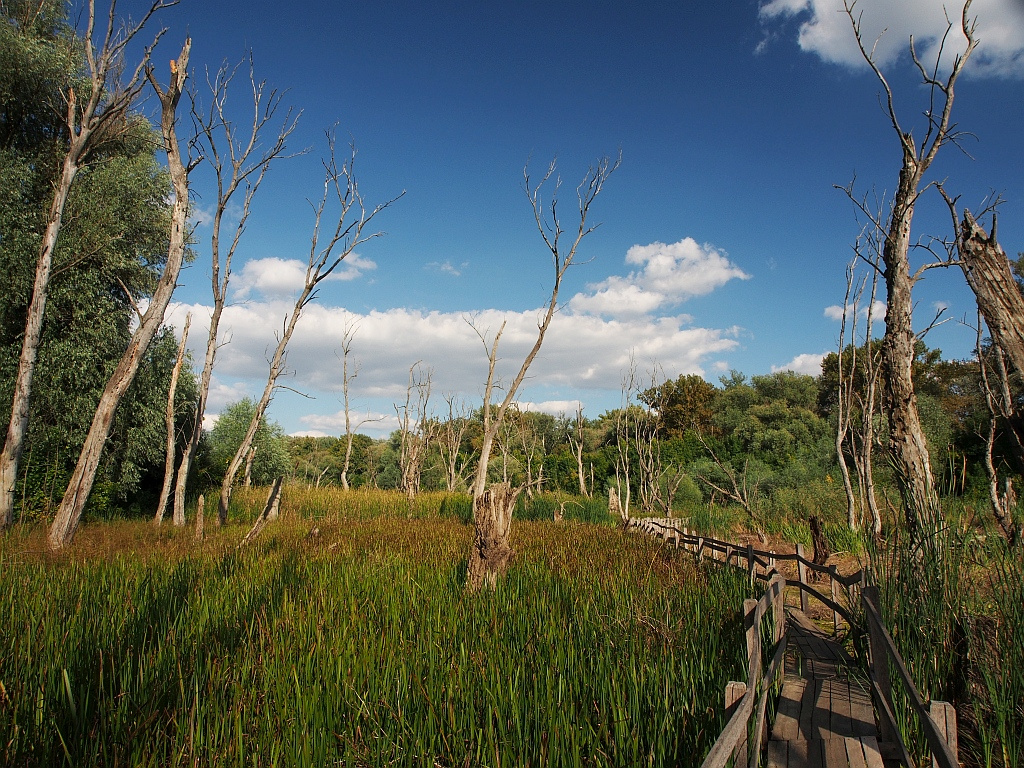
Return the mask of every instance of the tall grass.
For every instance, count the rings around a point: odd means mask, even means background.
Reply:
[[[899,530],[886,547],[872,552],[872,575],[880,586],[882,615],[924,699],[952,701],[960,719],[961,759],[968,765],[1009,768],[1024,764],[1024,562],[1019,551],[1008,550],[1001,540],[989,537],[980,541],[971,530],[941,526],[925,530],[915,540]],[[928,748],[903,695],[895,696],[902,731],[913,753],[923,759]]]
[[[750,588],[732,569],[700,569],[685,555],[605,526],[521,522],[514,529],[517,558],[507,578],[492,592],[469,596],[462,585],[470,529],[455,519],[349,515],[339,519],[333,510],[316,521],[317,535],[306,521],[281,522],[245,551],[232,548],[239,528],[223,530],[196,550],[183,543],[190,537],[166,534],[150,552],[114,554],[89,540],[97,527],[84,529],[87,557],[33,555],[30,538],[0,545],[0,617],[0,761],[14,765],[211,765],[610,766],[698,764],[723,725],[720,702],[726,681],[743,674],[740,604]]]

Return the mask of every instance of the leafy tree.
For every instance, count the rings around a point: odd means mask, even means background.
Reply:
[[[659,411],[661,417],[660,424],[660,434],[667,437],[682,437],[689,429],[705,435],[713,431],[713,417],[717,392],[715,387],[696,374],[680,375],[676,380],[669,380],[658,386],[644,391],[640,396],[641,401]]]
[[[95,142],[68,195],[61,232],[55,249],[29,410],[29,429],[17,489],[23,510],[45,513],[66,484],[103,388],[127,344],[135,311],[131,300],[150,295],[167,254],[169,180],[155,156],[152,129],[144,119],[128,115],[119,130]],[[62,2],[20,2],[16,0],[0,5],[0,266],[6,285],[0,296],[0,400],[10,405],[32,289],[35,266],[67,136],[65,93],[69,85],[86,92],[79,79],[80,45],[66,21]],[[173,339],[158,338],[144,357],[138,383],[130,389],[116,417],[100,469],[105,499],[120,506],[132,504],[139,493],[146,493],[162,438],[147,422],[166,396]],[[0,427],[6,431],[10,410],[0,410]],[[186,372],[179,397],[188,398],[190,389]]]
[[[244,398],[225,407],[209,435],[210,459],[218,478],[222,478],[243,439],[256,411],[256,403],[250,398]],[[267,420],[264,415],[258,426],[252,444],[254,451],[252,455],[251,480],[255,485],[268,485],[280,476],[288,475],[292,466],[285,435],[279,424]]]

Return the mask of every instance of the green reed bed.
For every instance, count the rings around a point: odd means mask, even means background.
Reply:
[[[915,541],[901,531],[883,550],[873,552],[873,576],[880,586],[882,615],[924,699],[949,700],[957,709],[960,733],[960,758],[963,765],[1008,768],[1024,765],[1024,559],[1019,548],[1010,548],[999,537],[978,538],[972,530],[944,527],[925,529]],[[894,696],[901,729],[913,754],[926,764],[928,752],[924,736],[910,712],[909,704],[897,685]]]
[[[385,518],[317,522],[319,533],[308,537],[309,523],[282,523],[240,554],[222,540],[182,554],[96,556],[72,561],[1,550],[0,613],[0,762],[21,765],[384,765],[455,766],[698,765],[723,724],[720,707],[725,683],[742,675],[741,600],[750,594],[742,575],[718,567],[696,568],[687,556],[605,526],[519,522],[515,529],[516,562],[495,591],[469,596],[462,585],[470,529],[454,520]]]

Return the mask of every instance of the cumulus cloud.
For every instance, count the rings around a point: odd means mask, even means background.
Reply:
[[[891,0],[858,0],[856,11],[860,16],[864,43],[869,50],[875,44],[875,58],[878,65],[884,66],[907,54],[909,39],[913,36],[919,57],[924,61],[934,61],[947,28],[947,13],[955,25],[942,52],[946,62],[965,49],[965,42],[958,28],[962,6],[961,0],[906,0],[896,3]],[[760,5],[761,19],[769,24],[798,19],[797,40],[801,49],[817,55],[825,61],[856,68],[866,67],[855,42],[849,18],[843,10],[843,0],[768,0]],[[978,74],[1001,77],[1024,77],[1024,4],[1017,0],[975,0],[969,12],[977,19],[977,37],[980,42],[968,68]]]
[[[394,413],[389,414],[371,411],[351,410],[350,415],[350,421],[353,432],[367,433],[372,432],[387,434],[400,427],[398,416]],[[295,436],[313,436],[318,437],[345,434],[345,413],[343,409],[333,413],[325,414],[309,414],[299,417],[302,423],[309,425],[310,429],[294,433]]]
[[[788,371],[813,376],[817,376],[821,374],[821,366],[826,353],[806,353],[796,355],[790,362],[780,366],[771,366],[772,372]]]
[[[417,360],[434,369],[434,391],[456,392],[476,400],[481,394],[487,370],[487,355],[475,328],[490,341],[504,322],[497,371],[500,381],[510,381],[535,340],[539,309],[515,313],[489,309],[471,316],[456,312],[426,312],[401,308],[358,315],[341,308],[313,304],[306,309],[291,341],[287,364],[291,376],[281,382],[303,391],[318,391],[338,398],[341,388],[341,362],[331,351],[340,351],[345,328],[359,327],[352,344],[351,360],[361,366],[351,392],[355,398],[384,398],[394,402],[404,396],[409,366]],[[736,348],[739,330],[694,327],[681,317],[605,319],[591,315],[564,314],[551,326],[543,349],[531,369],[525,392],[544,387],[618,391],[622,371],[629,366],[631,354],[637,361],[654,361],[672,372],[704,374],[703,362]],[[231,340],[218,351],[217,381],[250,382],[248,387],[240,383],[218,390],[217,401],[229,401],[261,389],[275,337],[288,306],[286,302],[250,302],[226,307],[221,323],[223,338]],[[195,332],[201,323],[194,319],[189,344],[194,359],[201,359],[205,348],[205,334]],[[180,327],[186,310],[201,317],[201,307],[175,306],[167,321]],[[328,424],[308,422],[310,429],[321,429]],[[567,402],[548,406],[561,410]]]
[[[691,297],[705,295],[722,286],[732,279],[749,279],[749,275],[729,260],[728,255],[709,244],[700,245],[690,237],[669,245],[658,241],[647,246],[635,245],[627,251],[625,262],[638,268],[625,277],[614,275],[598,283],[587,285],[588,292],[578,294],[570,299],[569,306],[573,313],[623,317],[646,315],[678,304]]]
[[[245,263],[240,271],[232,276],[231,286],[235,300],[246,300],[256,293],[265,298],[289,298],[297,296],[304,286],[307,266],[306,262],[296,259],[281,259],[274,256],[260,259],[253,259]],[[324,281],[351,281],[376,268],[376,263],[353,252]]]
[[[845,315],[852,311],[852,307],[848,306],[844,311],[844,306],[836,305],[832,305],[825,308],[823,313],[826,318],[836,321],[841,321]],[[872,305],[872,320],[884,320],[886,313],[886,303],[876,300]],[[858,309],[858,317],[863,319],[867,317],[868,313],[868,307],[862,307]]]
[[[704,375],[706,367],[738,347],[743,328],[700,328],[688,314],[658,313],[692,296],[707,294],[732,279],[749,278],[723,252],[688,238],[673,244],[656,243],[630,248],[624,262],[634,270],[625,277],[613,276],[574,296],[550,328],[521,392],[521,407],[554,414],[574,411],[580,401],[607,401],[610,393],[618,394],[622,374],[635,360],[638,365],[654,364],[671,373]],[[296,434],[340,434],[344,428],[344,413],[338,410],[342,388],[341,351],[347,329],[355,328],[349,362],[360,370],[350,386],[350,399],[362,418],[381,419],[364,424],[359,431],[384,435],[397,426],[389,405],[404,399],[409,366],[417,361],[432,371],[433,391],[451,393],[469,402],[479,402],[487,374],[487,348],[500,328],[502,334],[496,371],[498,390],[512,379],[534,343],[543,308],[514,311],[487,309],[474,314],[397,308],[359,313],[314,302],[305,309],[291,340],[282,385],[317,398],[289,428],[302,430]],[[248,262],[235,277],[235,297],[248,299],[227,306],[222,317],[215,386],[210,399],[210,414],[216,414],[226,403],[261,392],[282,323],[292,310],[294,293],[302,286],[305,264],[271,257]],[[167,322],[181,329],[187,312],[194,314],[189,346],[196,361],[204,357],[210,306],[177,304],[169,308]],[[356,258],[355,271],[373,266]]]

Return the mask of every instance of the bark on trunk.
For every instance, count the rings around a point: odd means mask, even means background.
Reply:
[[[813,549],[813,554],[812,561],[817,565],[824,566],[832,553],[825,538],[819,518],[816,516],[810,516],[809,523],[812,537]]]
[[[205,496],[200,494],[197,503],[195,529],[195,541],[201,541],[205,538],[204,519]]]
[[[1005,353],[1016,370],[1024,376],[1024,302],[1018,285],[1014,279],[1009,261],[996,240],[995,228],[990,236],[978,225],[969,212],[965,212],[961,228],[961,236],[959,246],[962,268],[994,341]]]
[[[59,550],[71,542],[91,490],[100,458],[118,403],[134,378],[142,357],[163,320],[165,311],[175,287],[184,256],[187,233],[188,193],[187,171],[181,157],[175,130],[175,113],[185,79],[191,40],[187,40],[177,61],[173,62],[171,83],[166,94],[158,90],[162,106],[161,126],[175,197],[172,213],[169,250],[166,265],[150,304],[116,369],[105,387],[77,463],[48,536],[50,549]]]
[[[467,567],[467,589],[477,591],[486,586],[494,587],[498,577],[505,574],[513,554],[508,540],[513,511],[518,493],[506,483],[498,483],[490,486],[481,495],[474,498],[474,536]]]
[[[14,495],[20,461],[27,432],[32,383],[42,332],[53,253],[61,227],[64,206],[79,168],[76,157],[71,156],[75,146],[74,142],[63,165],[61,178],[56,186],[36,267],[32,297],[30,302],[16,380],[11,415],[3,451],[0,455],[0,529],[13,524]]]
[[[184,358],[191,319],[191,313],[186,318],[175,363],[172,369],[165,418],[165,425],[167,436],[165,452],[165,473],[154,522],[160,525],[164,516],[174,478],[175,442],[175,397],[177,384]],[[173,521],[175,526],[182,526],[186,523],[182,514],[180,521],[176,515]]]
[[[919,523],[938,519],[939,513],[925,437],[919,416],[912,378],[912,368],[915,355],[916,337],[912,325],[912,278],[909,261],[910,235],[919,178],[917,161],[905,148],[899,186],[895,197],[891,223],[883,249],[884,271],[887,293],[886,327],[881,346],[881,362],[883,378],[883,396],[890,430],[889,445],[895,475],[903,504],[908,529],[915,530]]]

